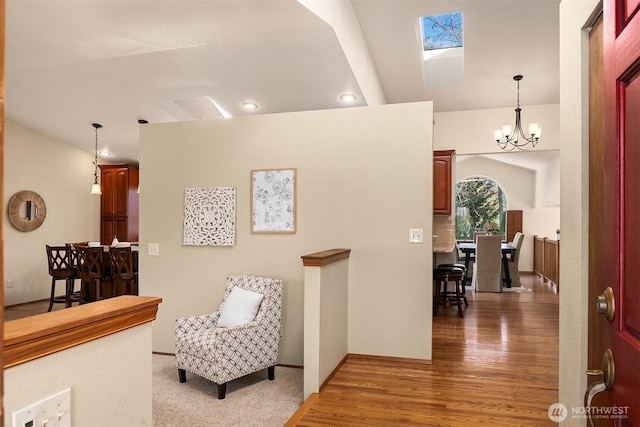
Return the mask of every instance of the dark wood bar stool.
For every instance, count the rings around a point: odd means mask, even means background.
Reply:
[[[134,295],[138,295],[137,283],[132,252],[131,247],[109,247],[110,264],[111,278],[114,283],[115,293],[116,296],[125,294]]]
[[[434,289],[433,300],[433,316],[435,317],[437,314],[438,305],[457,305],[459,317],[464,318],[462,304],[468,305],[464,289],[464,273],[463,269],[455,267],[443,267],[439,266],[433,270]],[[454,291],[448,290],[448,282],[454,282]]]
[[[104,298],[102,288],[103,282],[110,282],[103,265],[103,256],[104,250],[102,246],[97,247],[81,247],[77,248],[79,272],[82,285],[81,294],[81,302],[87,302],[96,301]]]
[[[47,254],[48,264],[48,271],[52,278],[50,303],[47,311],[51,311],[54,303],[64,303],[66,307],[70,307],[73,302],[79,301],[79,296],[74,294],[74,284],[77,277],[77,271],[74,267],[72,253],[72,249],[70,245],[58,246],[53,246],[45,245]],[[55,285],[58,280],[65,280],[65,292],[63,296],[55,296]]]

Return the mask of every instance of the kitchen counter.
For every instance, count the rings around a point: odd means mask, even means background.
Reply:
[[[450,245],[452,246],[446,245],[436,245],[434,242],[433,249],[433,253],[449,253],[453,252],[454,248],[455,245]]]

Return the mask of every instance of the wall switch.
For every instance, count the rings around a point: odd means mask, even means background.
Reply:
[[[424,232],[423,234],[423,229],[410,229],[409,232],[409,242],[412,243],[423,243],[424,239],[423,238]]]
[[[71,389],[69,388],[61,392],[41,400],[12,414],[12,427],[33,427],[48,426],[71,427]]]
[[[148,243],[148,255],[151,256],[159,256],[159,243]]]
[[[13,281],[12,279],[8,279],[7,282],[7,288],[13,288]]]

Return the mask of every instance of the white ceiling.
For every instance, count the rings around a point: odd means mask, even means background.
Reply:
[[[346,91],[358,95],[357,107],[381,102],[372,87],[380,87],[387,104],[433,100],[436,112],[515,106],[514,74],[524,74],[520,92],[522,106],[559,102],[558,0],[338,0],[300,0],[308,6],[322,3],[340,6],[347,14],[328,24],[296,0],[210,0],[206,1],[110,0],[6,0],[6,117],[93,154],[95,139],[92,122],[102,123],[98,143],[115,154],[109,161],[135,162],[138,154],[138,118],[154,123],[202,118],[179,105],[197,103],[199,97],[209,96],[233,116],[274,113],[346,107],[337,98]],[[459,11],[464,13],[464,83],[452,86],[424,88],[417,21],[420,16]],[[255,113],[242,110],[241,104],[250,99],[261,106]],[[340,31],[340,23],[349,22],[349,32]]]

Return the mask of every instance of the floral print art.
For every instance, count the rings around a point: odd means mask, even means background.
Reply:
[[[275,169],[273,170],[258,170],[252,171],[252,232],[274,232],[295,233],[295,191],[296,185],[295,181],[296,169]]]

